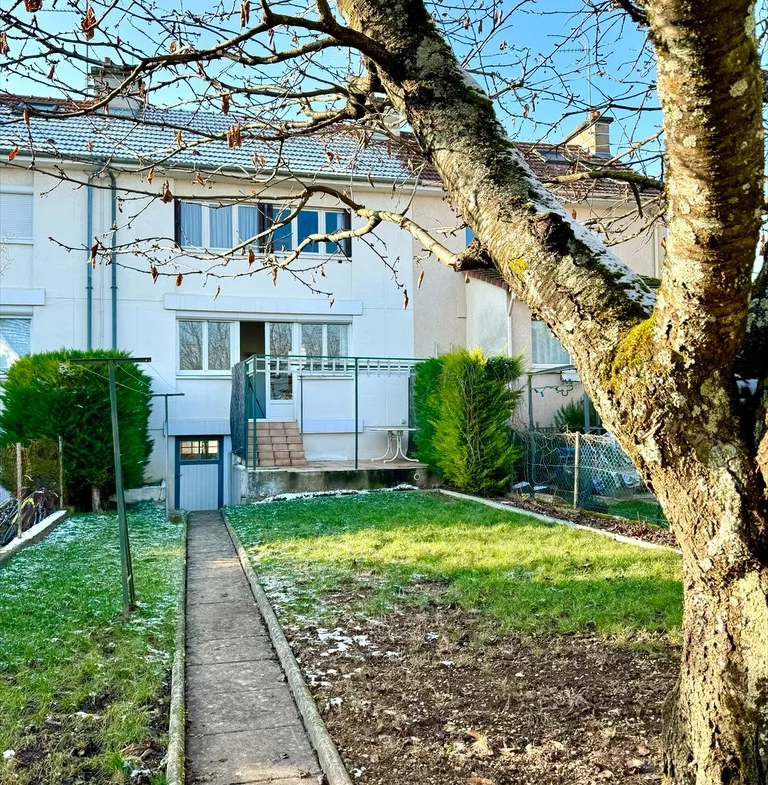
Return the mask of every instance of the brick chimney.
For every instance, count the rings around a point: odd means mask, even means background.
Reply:
[[[581,124],[562,140],[564,144],[581,146],[590,152],[592,156],[607,158],[611,157],[609,124],[613,122],[613,118],[602,115],[596,110],[590,110],[587,120]]]
[[[93,98],[101,98],[122,85],[132,72],[133,68],[127,65],[119,65],[112,62],[110,58],[105,57],[102,66],[92,66],[87,77],[88,91]],[[112,99],[109,104],[109,109],[128,109],[135,112],[144,102],[140,95],[139,84],[135,82],[124,92]]]

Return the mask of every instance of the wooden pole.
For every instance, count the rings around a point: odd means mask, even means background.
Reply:
[[[580,449],[581,433],[577,431],[575,435],[574,466],[574,477],[573,500],[573,505],[574,509],[579,509],[579,496],[580,474]]]
[[[22,537],[23,532],[22,523],[23,489],[22,485],[23,481],[22,462],[22,446],[17,441],[16,446],[16,469],[17,499],[17,514],[18,518],[17,529],[18,538]]]
[[[63,469],[63,440],[60,435],[58,438],[59,462],[59,509],[64,509],[65,505]]]
[[[114,360],[108,359],[111,414],[115,470],[116,492],[118,511],[118,519],[120,546],[123,600],[123,611],[127,618],[135,604],[135,592],[132,568],[122,472],[117,405],[115,371],[115,365]]]

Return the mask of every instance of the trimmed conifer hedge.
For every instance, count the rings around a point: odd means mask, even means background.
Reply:
[[[418,430],[415,435],[416,455],[460,491],[490,496],[504,490],[511,484],[515,462],[521,451],[512,441],[510,420],[521,398],[522,391],[513,387],[523,374],[522,357],[486,357],[479,348],[472,351],[461,349],[417,365],[414,383],[414,421]]]
[[[99,506],[102,495],[114,492],[115,484],[110,402],[107,365],[79,365],[68,361],[81,358],[128,357],[126,352],[62,350],[31,355],[19,359],[10,368],[0,396],[0,446],[21,442],[26,445],[33,440],[63,438],[64,478],[68,501],[78,507]],[[117,396],[122,464],[125,487],[135,487],[141,484],[152,447],[148,426],[151,407],[151,379],[134,363],[116,365]]]

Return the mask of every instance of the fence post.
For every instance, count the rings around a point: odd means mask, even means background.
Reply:
[[[22,470],[22,457],[21,444],[16,442],[16,476],[17,514],[18,518],[17,529],[17,536],[21,538],[23,533],[22,522],[22,514],[23,496],[22,481],[23,477]]]
[[[59,484],[60,488],[59,495],[59,509],[64,509],[65,505],[63,472],[63,440],[61,436],[58,436],[59,466]]]
[[[573,505],[574,509],[579,509],[579,503],[580,471],[580,449],[581,433],[577,431],[575,435],[574,464],[574,477],[573,500]]]

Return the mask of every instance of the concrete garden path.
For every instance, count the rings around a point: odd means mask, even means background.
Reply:
[[[186,696],[187,718],[186,757],[188,785],[240,785],[268,782],[272,785],[313,785],[321,780],[320,769],[230,537],[218,512],[194,512],[189,517],[188,542],[186,628]]]

